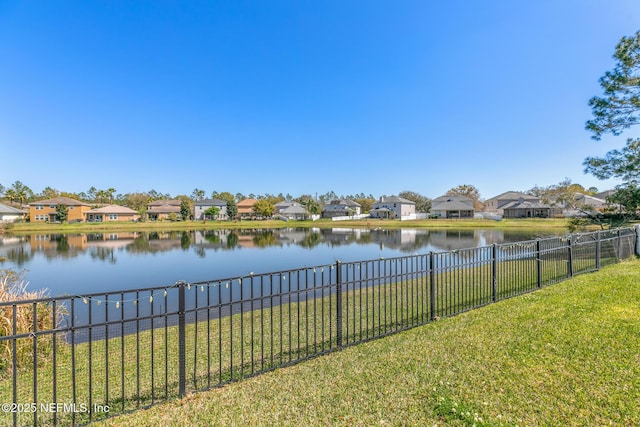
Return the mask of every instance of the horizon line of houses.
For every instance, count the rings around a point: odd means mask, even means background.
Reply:
[[[546,218],[568,216],[575,216],[578,212],[574,209],[546,204],[538,197],[516,191],[508,191],[483,202],[485,207],[481,210],[474,209],[474,201],[468,197],[456,195],[438,197],[432,200],[432,206],[428,216],[432,218],[473,218],[478,216],[508,218]],[[64,204],[68,209],[67,222],[89,222],[138,221],[143,218],[139,212],[124,206],[111,204],[98,207],[67,197],[57,197],[28,203],[29,222],[56,222],[58,217],[56,207]],[[380,197],[368,213],[368,217],[380,219],[416,219],[415,202],[396,196]],[[194,220],[228,220],[226,201],[215,199],[195,200],[191,215]],[[182,219],[181,210],[181,199],[165,199],[147,203],[146,218],[151,221]],[[335,199],[323,206],[321,217],[326,218],[349,217],[363,217],[361,205],[350,199]],[[283,201],[275,204],[273,217],[289,220],[304,220],[312,217],[302,204],[292,201]],[[237,202],[237,219],[262,219],[255,213],[254,208],[258,200],[251,198]],[[24,210],[0,203],[0,222],[10,222],[24,219],[28,213]],[[602,211],[608,203],[603,198],[579,194],[576,203],[597,211]],[[213,207],[217,208],[218,214],[210,217],[204,212]]]

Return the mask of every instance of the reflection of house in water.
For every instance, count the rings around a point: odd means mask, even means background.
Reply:
[[[122,248],[131,244],[138,237],[139,233],[137,232],[120,232],[116,233],[93,233],[87,234],[87,247],[100,247],[114,249]]]
[[[42,252],[46,256],[51,258],[58,257],[72,257],[76,256],[87,248],[87,236],[84,234],[48,234],[46,235],[29,235],[29,242],[32,252]]]
[[[352,243],[361,240],[363,236],[369,234],[371,230],[363,229],[339,228],[334,228],[330,229],[321,229],[322,240],[331,246],[338,246]]]
[[[285,245],[295,245],[299,244],[304,241],[307,236],[309,232],[308,230],[291,228],[287,229],[274,230],[279,242]]]
[[[11,236],[13,237],[5,236],[0,238],[0,261],[5,259],[14,262],[19,266],[31,259],[32,255],[31,251],[28,251],[25,243],[28,242],[28,237],[24,236]],[[0,262],[0,268],[2,265]]]
[[[444,251],[457,250],[477,247],[480,237],[478,232],[479,230],[448,230],[431,230],[429,234],[430,236],[430,244],[435,247]]]
[[[414,248],[416,241],[417,234],[427,234],[427,231],[420,231],[413,229],[375,229],[371,231],[371,241],[377,243],[381,249],[387,248],[394,249],[406,248],[407,247]]]

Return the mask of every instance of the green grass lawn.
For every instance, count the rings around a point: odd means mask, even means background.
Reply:
[[[16,223],[9,226],[6,231],[13,233],[72,233],[110,231],[178,230],[193,229],[243,229],[266,228],[287,228],[291,227],[312,228],[352,227],[357,228],[500,228],[556,228],[566,229],[569,224],[568,219],[505,219],[501,221],[497,221],[482,219],[455,220],[451,219],[434,219],[407,221],[368,219],[349,221],[332,221],[328,219],[323,219],[316,221],[284,221],[280,220],[232,221],[220,221],[137,222],[122,223],[118,222],[59,224],[39,223]]]
[[[640,425],[640,275],[640,260],[624,262],[527,294],[381,339],[352,347],[272,372],[105,421],[104,425],[123,426],[188,425],[506,425]]]

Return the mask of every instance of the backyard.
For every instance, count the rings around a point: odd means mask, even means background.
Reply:
[[[640,333],[640,260],[634,259],[527,294],[381,339],[353,347],[299,364],[131,414],[107,420],[104,425],[123,426],[180,425],[533,425],[638,425],[640,421],[640,343],[637,338]]]

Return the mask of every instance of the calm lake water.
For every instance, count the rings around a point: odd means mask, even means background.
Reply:
[[[567,233],[562,230],[526,230],[464,229],[460,230],[388,229],[288,229],[226,230],[66,234],[37,234],[21,236],[7,235],[0,237],[0,269],[27,270],[26,275],[31,290],[47,288],[51,297],[66,294],[72,295],[168,285],[180,280],[191,282],[238,277],[252,272],[260,273],[333,263],[338,260],[355,261],[486,246],[495,243],[513,242]]]

